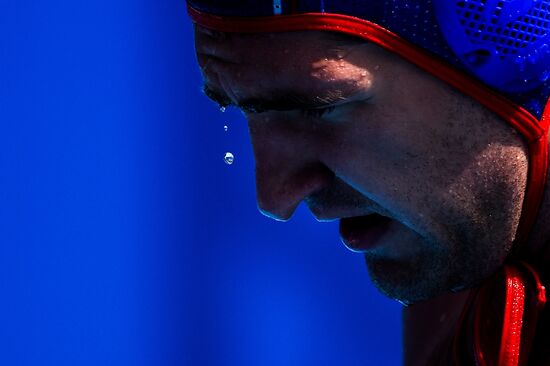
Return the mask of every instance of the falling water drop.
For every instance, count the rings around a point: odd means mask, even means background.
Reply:
[[[228,130],[228,126],[226,125],[224,125],[223,128],[226,133]]]
[[[226,107],[222,105],[220,105],[219,109],[222,113],[226,111]]]
[[[224,160],[226,164],[230,165],[233,164],[234,160],[234,155],[230,152],[226,152],[224,156]]]

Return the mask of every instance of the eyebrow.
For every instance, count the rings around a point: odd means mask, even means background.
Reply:
[[[274,90],[264,97],[253,97],[234,102],[226,96],[216,91],[207,84],[204,84],[202,89],[204,94],[219,105],[224,107],[233,105],[246,112],[254,113],[258,113],[270,111],[288,111],[300,109],[317,109],[330,106],[341,103],[349,99],[354,95],[358,93],[358,90],[345,92],[341,90],[329,90],[325,91],[321,94],[300,94],[290,90]]]

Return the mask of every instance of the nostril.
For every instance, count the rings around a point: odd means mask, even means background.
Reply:
[[[258,211],[265,216],[277,221],[284,222],[289,221],[293,213],[296,209],[298,205],[293,206],[295,207],[290,207],[284,211],[280,211],[275,207],[270,208],[262,204],[258,203]]]
[[[288,221],[300,202],[312,194],[330,185],[334,178],[334,173],[322,163],[303,165],[301,168],[287,173],[283,171],[257,171],[256,175],[257,197],[257,201],[260,212],[266,216],[279,221]]]

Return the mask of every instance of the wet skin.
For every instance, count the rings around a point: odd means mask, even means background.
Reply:
[[[291,32],[275,34],[223,34],[196,27],[196,44],[198,60],[204,75],[206,94],[220,104],[238,106],[246,116],[255,155],[258,206],[263,213],[278,220],[287,220],[302,200],[319,221],[365,216],[376,214],[386,217],[386,228],[363,251],[372,280],[383,293],[404,303],[412,303],[434,297],[449,290],[456,291],[478,284],[502,264],[512,244],[521,210],[527,171],[527,156],[524,142],[515,130],[479,104],[414,66],[373,44],[325,32]]]

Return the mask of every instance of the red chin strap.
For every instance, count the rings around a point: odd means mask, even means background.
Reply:
[[[398,55],[476,100],[512,126],[523,136],[527,144],[529,159],[527,183],[521,215],[513,247],[512,259],[520,258],[536,219],[543,197],[548,165],[548,131],[550,124],[550,103],[547,103],[540,121],[523,108],[512,102],[472,77],[443,62],[427,52],[386,29],[368,21],[350,16],[327,13],[310,13],[264,17],[221,17],[200,12],[188,6],[189,14],[195,23],[207,28],[225,32],[255,33],[312,30],[338,32],[361,38],[374,43]],[[522,319],[525,307],[525,287],[529,279],[519,274],[518,270],[506,265],[504,272],[506,291],[500,353],[496,365],[503,366],[513,366],[522,365],[527,356],[519,357],[522,334],[534,332],[533,328],[537,324],[527,324],[527,329],[523,332],[524,324]],[[535,285],[539,292],[539,304],[543,305],[544,289],[536,273],[530,266],[527,272],[534,273]],[[479,365],[486,365],[480,344],[476,344],[476,360]],[[478,307],[484,304],[483,295],[475,300]],[[479,329],[479,322],[474,328]]]

